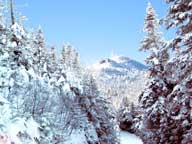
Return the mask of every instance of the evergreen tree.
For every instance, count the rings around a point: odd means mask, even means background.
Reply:
[[[61,55],[61,60],[63,64],[65,64],[67,60],[66,55],[66,45],[64,45],[62,46]]]
[[[163,71],[159,74],[154,77],[156,80],[151,82],[146,90],[141,94],[140,98],[141,106],[143,108],[144,116],[143,114],[142,126],[143,130],[141,134],[143,138],[145,143],[170,143],[183,144],[192,142],[191,135],[191,122],[192,124],[191,112],[190,112],[192,108],[190,103],[192,99],[190,90],[191,88],[191,71],[192,67],[191,62],[191,25],[190,20],[191,22],[192,9],[190,1],[174,0],[168,0],[167,2],[171,4],[168,14],[165,20],[168,29],[171,27],[177,27],[177,37],[171,41],[167,47],[177,51],[180,49],[176,55],[172,55],[173,57],[171,60],[167,61],[163,64]],[[160,60],[164,58],[160,57]]]
[[[141,136],[145,143],[148,143],[153,142],[154,144],[159,143],[161,138],[160,139],[161,134],[160,125],[165,122],[164,121],[164,117],[166,116],[166,110],[164,105],[165,99],[165,98],[169,92],[169,91],[172,87],[170,88],[167,82],[167,77],[165,68],[169,57],[168,51],[164,41],[161,35],[158,31],[159,23],[156,17],[155,11],[153,9],[150,3],[148,3],[147,10],[147,17],[146,15],[144,30],[147,34],[147,35],[142,42],[141,50],[145,50],[144,51],[148,50],[150,52],[150,56],[146,60],[149,65],[151,80],[148,84],[146,88],[142,93],[139,98],[140,105],[142,109],[142,120],[139,128],[141,132]]]
[[[80,61],[79,54],[71,45],[67,44],[63,45],[61,52],[61,56],[60,58],[61,64],[62,62],[65,68],[63,69],[69,69],[75,73],[76,73],[77,77],[79,75],[81,75]]]
[[[97,86],[95,81],[91,75],[85,75],[86,78],[84,79],[82,99],[81,97],[80,102],[81,107],[86,114],[89,122],[93,124],[94,127],[97,134],[98,139],[98,143],[102,143],[106,144],[111,143],[109,144],[114,144],[118,143],[115,127],[114,120],[113,121],[114,118],[110,110],[106,100],[104,97],[100,96]]]
[[[170,72],[170,81],[175,84],[173,91],[167,96],[166,107],[168,114],[166,119],[167,123],[164,124],[162,128],[165,131],[164,136],[162,139],[162,142],[172,143],[173,142],[180,144],[191,143],[192,141],[192,133],[191,129],[192,121],[191,113],[192,105],[190,104],[192,100],[191,93],[191,81],[192,81],[191,77],[192,63],[191,59],[192,37],[192,25],[191,21],[192,15],[192,4],[190,0],[183,1],[181,0],[166,0],[170,5],[169,10],[167,16],[165,20],[167,28],[176,27],[177,31],[176,32],[177,36],[171,41],[169,47],[174,50],[180,49],[180,53],[171,61],[169,63],[167,68]]]
[[[70,70],[71,68],[72,64],[71,66],[72,62],[72,46],[69,44],[67,44],[66,49],[66,64]]]
[[[43,35],[43,33],[41,27],[39,27],[37,33],[34,37],[33,40],[33,44],[32,42],[31,46],[33,50],[33,63],[35,72],[36,72],[40,75],[38,76],[43,76],[43,74],[47,73],[47,67],[46,69],[47,65],[48,57],[48,53],[46,48],[45,39]]]
[[[165,46],[165,42],[162,37],[161,33],[158,31],[159,27],[159,22],[156,17],[157,17],[155,12],[151,4],[152,3],[148,3],[147,10],[146,8],[147,15],[145,19],[144,28],[144,32],[146,32],[146,35],[144,39],[141,43],[141,47],[140,50],[144,51],[148,51],[150,52],[150,56],[146,59],[147,64],[150,66],[150,70],[151,76],[155,76],[161,74],[161,76],[164,69],[163,65],[164,66],[169,57],[168,52]]]
[[[160,94],[163,90],[166,94],[166,81],[165,68],[164,68],[168,59],[168,54],[164,47],[164,43],[165,43],[162,39],[162,38],[157,31],[158,22],[157,21],[155,15],[156,17],[156,15],[150,3],[148,3],[147,10],[147,18],[145,19],[145,23],[144,30],[146,31],[147,35],[142,42],[141,50],[145,50],[143,51],[149,50],[150,54],[150,55],[146,60],[149,65],[149,68],[151,75],[152,80],[151,81],[148,87],[152,90],[146,90],[146,92],[143,92],[141,96],[140,97],[140,102],[142,103],[142,107],[145,108],[150,107],[155,103],[158,98],[158,94]],[[163,53],[167,55],[166,56],[162,56]],[[164,90],[162,89],[165,88]]]
[[[172,27],[176,27],[177,28],[177,32],[176,32],[178,36],[172,41],[171,46],[173,49],[177,48],[181,49],[185,48],[185,52],[187,53],[187,52],[191,53],[192,42],[192,38],[191,34],[192,28],[191,18],[192,12],[191,13],[192,5],[190,0],[181,1],[183,0],[165,0],[171,5],[170,7],[167,16],[165,20],[165,23],[168,29]]]
[[[54,71],[57,71],[58,64],[57,61],[56,50],[54,46],[52,46],[48,55],[47,64],[47,69],[50,76],[52,74],[56,72]]]
[[[56,59],[56,50],[54,46],[52,46],[51,49],[51,54],[50,52],[51,58],[54,62]]]

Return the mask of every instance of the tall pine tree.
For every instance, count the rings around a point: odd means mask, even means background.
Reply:
[[[148,84],[146,88],[142,93],[139,98],[140,105],[142,109],[143,114],[142,115],[142,120],[139,128],[143,139],[145,143],[160,143],[161,130],[160,129],[161,123],[165,122],[163,121],[162,121],[166,114],[166,110],[164,105],[166,96],[169,92],[167,81],[166,72],[165,67],[169,57],[168,51],[166,47],[166,42],[164,41],[162,36],[160,32],[158,31],[159,27],[159,22],[156,17],[156,14],[151,4],[149,2],[146,10],[147,14],[147,15],[145,19],[144,28],[144,32],[146,32],[146,35],[144,39],[141,43],[141,47],[140,50],[147,51],[149,51],[149,57],[147,57],[146,61],[149,66],[149,69],[151,80]]]

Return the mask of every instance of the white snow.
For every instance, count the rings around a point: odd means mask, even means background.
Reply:
[[[19,119],[19,120],[15,122],[11,122],[10,120],[10,123],[9,123],[7,128],[8,130],[8,134],[11,140],[18,144],[21,144],[21,142],[19,138],[18,136],[17,138],[17,134],[20,132],[24,132],[25,128],[25,124],[24,126],[25,120],[23,119]]]
[[[31,68],[28,70],[28,74],[34,78],[36,77],[34,70]]]
[[[159,60],[155,57],[151,60],[153,61],[155,65],[159,64]]]
[[[40,137],[40,133],[38,127],[39,129],[39,126],[37,122],[36,122],[31,118],[27,120],[27,125],[26,123],[27,127],[27,132],[32,139],[33,142],[35,143],[34,137],[35,138],[39,138]]]
[[[22,66],[20,70],[21,75],[22,74],[24,82],[29,82],[29,77],[25,68]]]
[[[40,137],[39,128],[38,130],[39,125],[31,118],[26,121],[24,118],[19,118],[15,121],[10,121],[10,123],[7,123],[7,135],[8,135],[10,140],[15,142],[17,144],[22,144],[22,142],[21,142],[19,137],[18,136],[19,132],[25,133],[26,132],[30,137],[31,138],[30,142],[32,142],[34,144],[36,143],[34,138],[38,138]]]
[[[17,38],[22,39],[22,36],[26,35],[25,34],[25,32],[22,26],[21,26],[17,23],[15,23],[15,24],[11,26],[11,28],[14,32],[14,34],[15,34]]]
[[[65,144],[87,144],[85,134],[84,133],[79,131],[80,132],[76,131],[78,132],[73,132],[70,136],[70,138],[68,140],[63,143]]]
[[[62,76],[61,76],[58,81],[60,83],[65,82],[65,78]]]
[[[4,97],[0,96],[0,103],[6,104],[10,104],[9,103]]]
[[[63,87],[63,90],[67,92],[71,91],[70,90],[70,86],[67,82]]]
[[[130,60],[128,57],[126,57],[118,55],[113,55],[110,59],[117,62],[118,63],[124,63]]]
[[[140,139],[136,136],[133,134],[127,133],[129,132],[121,131],[120,134],[120,143],[123,144],[142,144],[144,143],[140,140],[142,139]]]

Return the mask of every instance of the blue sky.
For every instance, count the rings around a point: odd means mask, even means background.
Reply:
[[[48,44],[52,44],[56,45],[59,50],[63,42],[70,42],[79,52],[81,56],[81,61],[85,64],[90,64],[94,63],[100,59],[105,57],[109,57],[113,51],[113,53],[126,56],[144,63],[145,54],[138,51],[139,43],[142,39],[144,35],[142,31],[146,8],[148,0],[19,0],[15,0],[15,7],[25,15],[28,17],[27,26],[36,28],[41,25]],[[164,0],[150,0],[153,6],[160,18],[166,15],[167,6]],[[28,7],[21,7],[21,5],[28,3]],[[166,34],[168,38],[170,34]]]

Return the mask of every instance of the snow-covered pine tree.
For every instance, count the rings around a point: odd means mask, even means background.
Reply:
[[[11,74],[11,68],[9,66],[9,53],[8,55],[9,50],[7,46],[9,32],[6,26],[6,24],[3,20],[5,16],[4,16],[2,11],[3,7],[1,5],[0,9],[1,7],[0,16],[1,16],[0,23],[0,65],[1,69],[0,74],[0,94],[4,96],[6,98],[8,97],[9,89],[10,88],[9,85],[9,78]]]
[[[80,62],[79,53],[76,51],[74,51],[74,55],[73,64],[72,63],[74,71],[78,72],[80,69]]]
[[[160,133],[161,135],[160,126],[162,122],[163,124],[163,117],[165,117],[166,113],[166,108],[165,110],[164,104],[165,98],[169,92],[167,80],[165,67],[169,57],[168,51],[165,42],[162,37],[161,33],[158,30],[159,26],[159,22],[156,17],[156,14],[151,4],[149,2],[146,10],[147,14],[144,25],[144,30],[147,34],[143,41],[141,42],[141,46],[140,50],[147,51],[149,51],[150,56],[148,57],[147,57],[146,61],[149,66],[150,76],[151,80],[148,84],[146,88],[142,93],[139,98],[140,106],[142,109],[143,114],[142,116],[142,120],[139,129],[140,133],[141,131],[141,136],[145,143],[160,143]]]
[[[56,54],[56,50],[55,46],[52,46],[51,49],[50,53],[51,57],[52,60],[56,60],[57,58]]]
[[[72,48],[73,49],[72,45],[68,44],[67,43],[66,50],[66,64],[69,69],[71,69],[71,65],[72,67],[71,63],[72,65],[72,50],[73,52]]]
[[[174,57],[167,62],[163,64],[164,70],[163,75],[160,75],[162,79],[158,79],[163,83],[157,83],[149,87],[144,92],[140,98],[141,105],[143,103],[142,107],[145,105],[148,107],[144,107],[144,119],[147,119],[143,123],[144,129],[147,133],[143,135],[145,143],[149,143],[153,140],[153,143],[173,143],[180,144],[191,143],[192,141],[191,137],[192,133],[191,128],[192,121],[191,112],[192,107],[191,104],[192,99],[191,94],[191,74],[192,64],[191,57],[191,53],[192,23],[191,25],[192,8],[190,0],[185,1],[179,0],[169,0],[166,2],[170,3],[170,6],[168,14],[165,20],[167,28],[173,27],[177,27],[177,37],[172,40],[167,47],[172,49],[172,50],[176,51],[176,56],[172,55]],[[151,97],[155,95],[159,101],[156,100],[155,104],[152,105],[155,111],[154,111],[147,106]],[[146,116],[146,110],[150,114]],[[150,100],[153,102],[153,99]],[[163,87],[160,89],[158,88]]]
[[[60,59],[63,64],[65,64],[67,60],[66,55],[66,44],[65,44],[62,46]]]
[[[9,82],[9,88],[8,93],[9,91],[8,97],[7,97],[10,102],[12,102],[17,109],[18,110],[18,114],[23,114],[22,108],[21,108],[23,105],[23,101],[25,92],[26,92],[29,80],[29,75],[28,71],[30,68],[32,63],[32,59],[30,47],[28,43],[27,34],[23,27],[16,22],[9,28],[7,28],[6,42],[7,52],[6,51],[8,58],[7,56],[8,61],[7,66],[7,74],[10,74],[8,82]]]
[[[31,43],[31,47],[33,50],[33,66],[36,73],[38,73],[39,76],[43,76],[43,74],[47,73],[47,68],[48,52],[46,46],[45,37],[44,39],[42,28],[39,26],[37,33],[34,35],[32,45]]]
[[[77,49],[73,48],[70,44],[64,44],[62,47],[60,59],[61,63],[63,63],[65,68],[65,69],[69,69],[69,70],[74,72],[74,74],[75,72],[78,77],[78,75],[82,75],[81,74],[80,60],[79,53],[75,50]]]
[[[72,46],[68,43],[67,43],[62,46],[61,55],[61,60],[64,64],[67,69],[70,69],[72,65],[71,66],[72,62],[72,57],[73,59],[72,54]]]
[[[127,100],[127,98],[122,99],[124,100],[123,104],[121,104],[121,106],[118,111],[117,114],[117,119],[119,123],[119,127],[121,130],[130,131],[128,132],[133,132],[132,125],[133,127],[133,120],[134,118],[132,114],[133,114],[131,109],[130,109],[131,107]]]
[[[49,51],[47,63],[47,69],[50,76],[52,74],[57,70],[58,66],[58,62],[57,64],[58,59],[57,61],[56,49],[55,46],[51,46],[50,53]]]
[[[162,143],[170,143],[185,144],[192,143],[192,127],[191,129],[192,121],[192,117],[191,113],[192,107],[192,92],[191,94],[192,82],[191,74],[192,66],[192,58],[191,60],[192,52],[191,54],[192,46],[192,4],[191,0],[166,0],[169,4],[169,10],[166,18],[165,23],[168,29],[172,27],[177,28],[176,34],[178,35],[170,42],[169,47],[175,52],[178,48],[180,52],[168,63],[167,70],[170,70],[169,81],[175,84],[173,91],[167,96],[166,104],[166,108],[168,113],[166,120],[168,122],[161,126],[164,134],[162,138]]]
[[[98,143],[105,144],[116,144],[119,142],[118,141],[115,128],[114,117],[110,110],[109,105],[109,104],[105,98],[100,95],[95,81],[93,77],[89,74],[86,74],[83,81],[83,93],[80,99],[79,98],[81,108],[85,113],[87,117],[89,122],[92,124],[95,129],[97,135],[98,141]]]
[[[166,0],[166,2],[170,4],[170,7],[166,18],[165,19],[165,23],[168,29],[172,27],[176,27],[177,29],[177,34],[178,36],[172,41],[172,45],[171,45],[173,49],[178,48],[182,49],[184,48],[188,48],[184,50],[187,52],[191,52],[192,42],[191,34],[192,28],[191,18],[192,12],[191,10],[192,4],[190,0],[184,0],[186,1],[178,0]]]
[[[162,73],[164,69],[163,65],[165,64],[169,57],[169,55],[165,46],[165,41],[162,36],[161,32],[159,32],[159,22],[156,15],[155,11],[152,6],[149,2],[146,11],[147,15],[145,19],[144,25],[144,29],[143,29],[146,34],[143,41],[141,42],[141,46],[140,50],[143,51],[149,51],[150,55],[147,57],[146,62],[149,66],[150,72],[152,77],[156,75],[162,75]]]
[[[30,120],[33,123],[38,135],[38,124],[28,117],[29,116],[24,115],[24,106],[25,96],[28,86],[30,79],[30,75],[29,71],[31,67],[32,61],[31,53],[29,43],[30,39],[26,39],[28,35],[21,24],[20,26],[16,21],[9,27],[7,27],[8,23],[1,21],[0,46],[0,52],[1,50],[0,59],[0,64],[1,62],[0,69],[1,69],[0,76],[0,88],[1,100],[3,100],[3,103],[1,103],[1,106],[6,106],[7,112],[1,109],[1,115],[5,115],[1,119],[2,124],[7,131],[1,129],[1,133],[7,134],[14,138],[13,142],[18,143],[34,143],[37,138],[36,135],[32,135],[29,133],[35,129],[31,128],[29,132],[25,131],[30,127]],[[9,118],[3,122],[2,120],[8,117]],[[4,16],[1,12],[1,16],[4,17]]]
[[[171,59],[173,60],[169,62],[169,67],[166,69],[170,69],[170,73],[169,74],[170,80],[174,83],[176,83],[182,80],[189,73],[192,68],[192,63],[190,59],[190,55],[192,48],[192,31],[191,17],[192,13],[191,10],[192,4],[190,0],[183,1],[181,0],[167,0],[167,4],[168,2],[170,5],[170,9],[169,7],[168,13],[165,19],[164,19],[167,29],[174,28],[176,28],[176,37],[171,41],[170,42],[168,46],[175,52],[177,52],[176,56],[180,55],[180,59],[175,57]],[[182,72],[174,74],[175,70],[176,69],[180,69]]]

